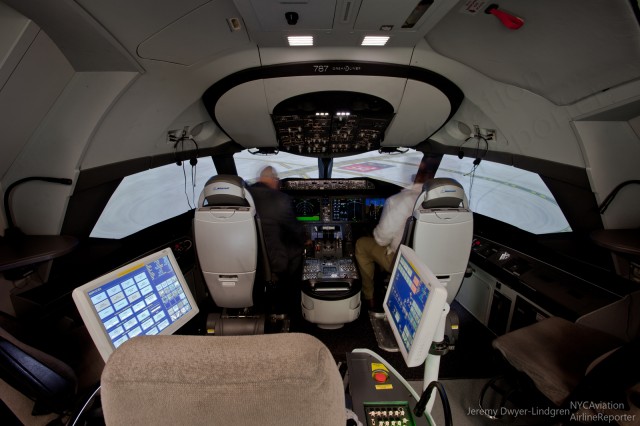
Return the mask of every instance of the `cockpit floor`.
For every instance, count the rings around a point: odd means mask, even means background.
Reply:
[[[502,363],[500,359],[491,347],[491,342],[495,337],[492,333],[472,316],[458,303],[454,301],[451,306],[451,310],[457,312],[460,322],[458,340],[454,349],[441,358],[440,372],[439,377],[446,379],[473,378],[487,378],[496,375],[502,367]],[[313,335],[323,342],[331,351],[337,362],[346,362],[346,353],[358,348],[364,348],[372,350],[382,356],[408,380],[423,380],[423,366],[408,368],[399,352],[389,352],[379,349],[367,311],[363,311],[357,320],[344,325],[341,329],[330,330],[322,329],[303,319],[300,314],[291,315],[290,332],[301,332]]]

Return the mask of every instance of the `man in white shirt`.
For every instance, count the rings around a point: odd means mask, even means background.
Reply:
[[[375,308],[374,295],[374,280],[375,264],[380,265],[386,272],[391,272],[395,255],[402,238],[406,221],[412,214],[415,203],[422,190],[423,183],[435,173],[435,169],[429,172],[424,160],[420,166],[412,185],[398,193],[388,198],[385,202],[379,222],[373,232],[373,236],[362,237],[357,240],[355,250],[355,255],[359,268],[362,284],[362,293],[365,305],[370,309]]]

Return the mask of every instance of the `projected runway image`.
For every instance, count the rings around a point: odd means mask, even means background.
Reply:
[[[540,234],[570,231],[570,227],[552,195],[542,180],[537,174],[513,167],[483,160],[473,173],[473,159],[445,155],[435,177],[450,177],[460,182],[469,198],[472,211],[506,222],[532,233]],[[195,168],[189,166],[181,167],[171,164],[132,175],[125,178],[110,199],[90,236],[98,238],[122,238],[147,227],[183,213],[194,207],[206,181],[217,172],[211,159],[201,158]],[[382,155],[376,151],[356,156],[335,158],[332,168],[332,178],[348,178],[367,177],[388,182],[403,187],[410,185],[422,157],[422,152],[410,151],[405,154]],[[274,156],[263,156],[251,155],[245,151],[234,156],[239,174],[249,184],[254,183],[260,170],[267,165],[274,165],[281,178],[318,178],[318,159],[281,153]]]
[[[473,174],[473,159],[469,158],[458,159],[457,157],[445,155],[435,177],[451,177],[462,184],[470,201],[470,207],[473,211],[513,225],[530,232],[537,234],[542,234],[571,231],[570,227],[553,196],[542,180],[537,174],[513,167],[487,161],[482,161]]]

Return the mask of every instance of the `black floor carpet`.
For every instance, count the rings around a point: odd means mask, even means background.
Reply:
[[[499,358],[494,352],[491,346],[491,342],[495,336],[460,305],[455,300],[451,306],[451,310],[458,314],[460,322],[458,339],[455,349],[442,357],[439,377],[444,379],[467,378],[484,378],[496,375],[502,366]],[[346,354],[357,348],[364,348],[374,351],[384,358],[408,380],[423,380],[424,366],[408,368],[399,352],[388,352],[378,348],[372,327],[369,319],[368,312],[363,311],[355,322],[345,324],[342,328],[335,330],[324,330],[306,321],[300,316],[294,316],[291,320],[291,332],[300,332],[313,335],[325,344],[331,351],[337,362],[346,362]]]

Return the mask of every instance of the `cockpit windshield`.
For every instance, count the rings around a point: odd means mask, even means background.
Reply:
[[[319,170],[317,158],[296,155],[283,152],[272,155],[251,154],[252,150],[244,150],[233,155],[238,175],[244,179],[249,185],[255,182],[261,170],[268,165],[273,166],[276,170],[280,179],[291,178],[319,178]]]
[[[395,154],[382,154],[377,151],[373,151],[356,155],[334,158],[331,170],[331,178],[345,179],[366,177],[394,184],[403,187],[411,184],[423,156],[421,152],[409,148],[408,152]],[[268,165],[275,167],[281,179],[288,178],[319,178],[319,168],[318,158],[301,156],[281,152],[276,155],[252,155],[248,149],[234,155],[234,158],[239,176],[249,183],[253,183],[262,168]]]
[[[472,211],[512,225],[535,234],[570,232],[571,228],[552,194],[538,174],[514,167],[483,160],[478,167],[474,167],[472,158],[459,159],[454,156],[444,155],[435,177],[452,177],[462,184],[469,199]],[[89,236],[99,238],[120,239],[153,225],[176,216],[194,208],[206,180],[217,173],[211,158],[200,158],[196,167],[169,165],[148,170],[125,177],[110,199]],[[330,168],[333,179],[369,178],[405,187],[412,183],[423,156],[422,152],[410,149],[405,152],[392,154],[373,151],[356,155],[334,158]],[[317,158],[297,155],[281,152],[275,155],[253,155],[248,149],[233,155],[238,174],[249,184],[254,183],[261,169],[268,165],[275,167],[281,179],[319,179],[321,165]]]

